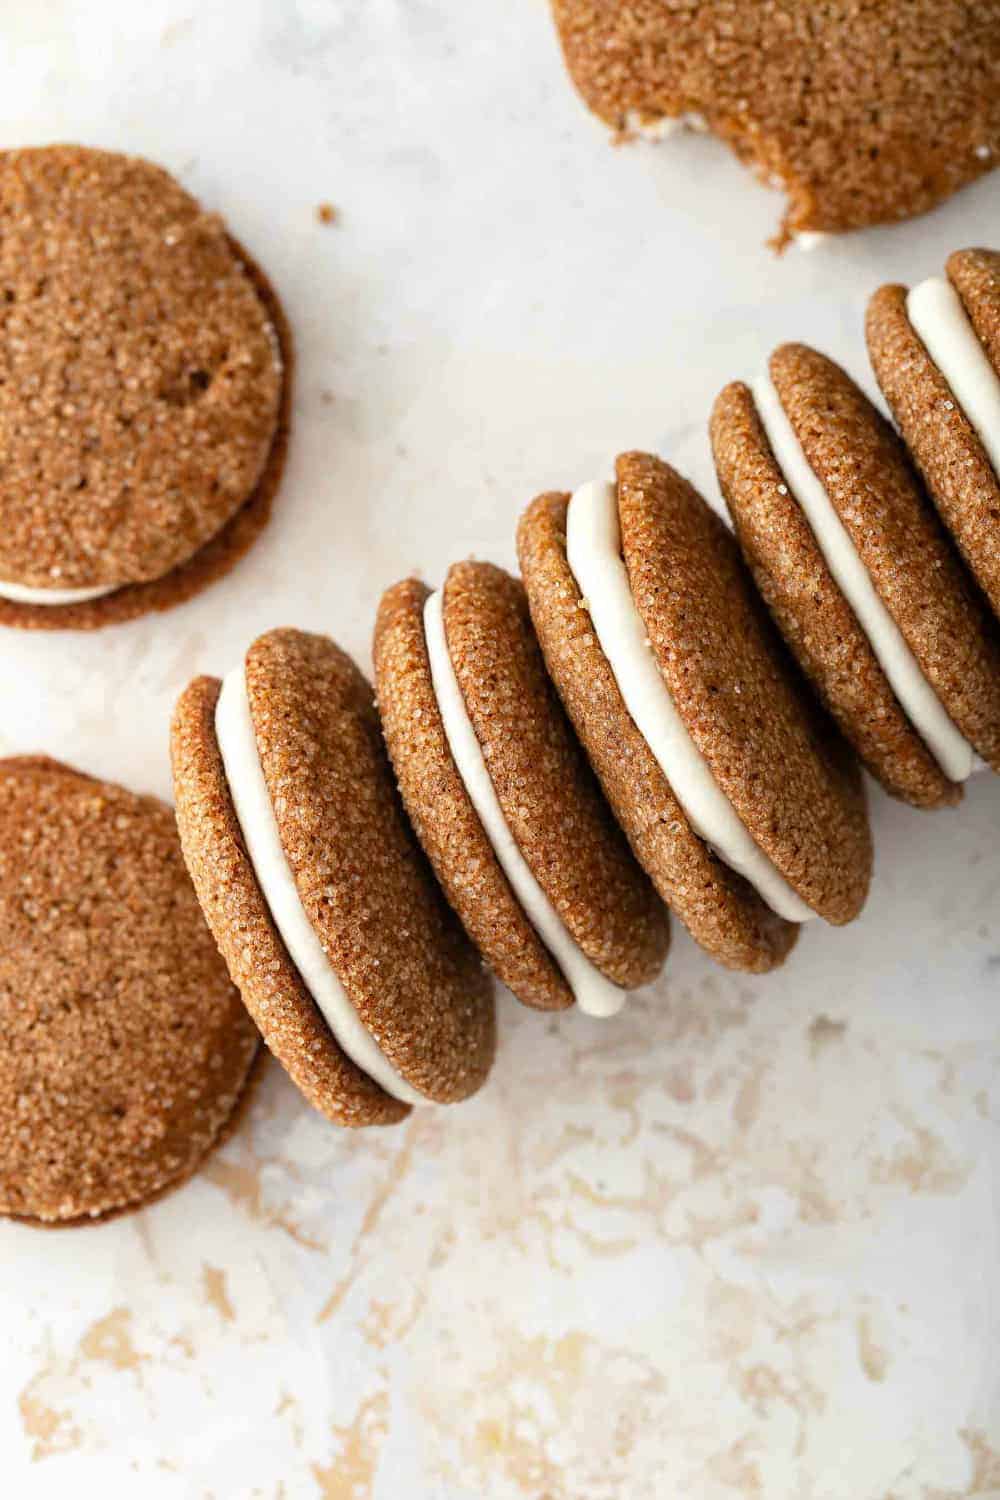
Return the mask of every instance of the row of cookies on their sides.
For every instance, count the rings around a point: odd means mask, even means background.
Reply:
[[[615,482],[537,499],[522,519],[518,540],[524,584],[485,563],[459,563],[435,595],[408,579],[383,597],[374,638],[379,717],[368,682],[330,640],[287,630],[263,636],[224,683],[198,678],[179,702],[172,741],[182,849],[211,930],[259,1031],[310,1101],[341,1124],[391,1123],[418,1103],[466,1098],[485,1081],[494,1053],[493,998],[476,951],[526,1004],[609,1014],[661,968],[668,945],[667,901],[706,950],[728,966],[760,972],[781,963],[812,914],[840,924],[861,910],[872,853],[860,775],[847,739],[890,791],[924,807],[955,801],[976,760],[998,764],[995,502],[1000,276],[991,252],[953,256],[948,279],[931,288],[944,314],[921,324],[920,296],[886,288],[872,302],[868,334],[878,373],[927,488],[894,433],[841,370],[800,345],[778,350],[766,381],[723,391],[711,422],[717,464],[740,544],[680,475],[647,454],[623,455]],[[0,1202],[21,1217],[72,1222],[144,1200],[187,1174],[225,1127],[252,1066],[257,1034],[223,981],[180,988],[193,999],[187,1032],[163,1008],[166,974],[176,992],[178,952],[206,962],[200,940],[156,949],[161,922],[141,929],[160,959],[135,966],[144,944],[109,944],[104,957],[114,999],[99,1024],[66,1001],[54,1026],[45,987],[33,985],[52,1045],[40,1054],[31,1004],[8,1043],[8,1094],[40,1105],[10,1134]],[[137,884],[123,894],[109,884],[101,837],[83,841],[63,825],[107,818],[123,794],[48,764],[9,762],[3,781],[22,848],[49,838],[74,849],[75,883],[87,912],[141,911]],[[61,927],[36,923],[10,839],[4,877],[31,955]],[[122,997],[139,984],[149,1025],[123,1028]],[[134,798],[139,825],[160,814]],[[193,1077],[175,1067],[180,1045]]]
[[[175,781],[182,842],[208,921],[263,1035],[310,1100],[349,1124],[393,1119],[428,1097],[445,1103],[469,1095],[485,1079],[492,1051],[491,1009],[451,912],[489,967],[528,1006],[613,1015],[629,990],[653,980],[667,955],[669,907],[715,960],[758,973],[784,962],[806,920],[851,921],[865,902],[873,857],[859,759],[889,792],[923,808],[952,804],[978,764],[1000,769],[1000,639],[996,615],[996,529],[990,398],[1000,400],[1000,256],[973,250],[951,257],[947,276],[907,293],[886,287],[871,302],[867,332],[875,366],[910,450],[841,368],[803,345],[782,346],[757,384],[727,386],[712,411],[712,443],[732,531],[673,468],[646,453],[620,456],[615,481],[536,498],[517,532],[522,581],[483,561],[454,564],[439,591],[405,579],[382,596],[374,634],[375,690],[390,772],[367,682],[329,640],[280,629],[260,639],[223,684],[199,678],[181,699],[174,726]],[[437,881],[424,881],[411,827]]]

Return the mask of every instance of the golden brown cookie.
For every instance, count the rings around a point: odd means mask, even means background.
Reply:
[[[940,515],[998,618],[1000,613],[1000,480],[980,437],[913,326],[907,311],[907,287],[889,284],[879,289],[868,303],[866,323],[867,344],[874,371],[905,442]],[[992,252],[974,251],[951,257],[948,274],[996,371],[1000,318],[1000,278]]]
[[[0,1214],[51,1224],[89,1222],[150,1201],[189,1176],[226,1132],[254,1062],[259,1040],[224,969],[186,873],[170,808],[39,756],[0,761],[0,1013],[3,1022],[0,1046]]]
[[[796,494],[794,479],[772,447],[751,389],[739,382],[726,387],[714,404],[711,433],[719,481],[754,580],[794,655],[867,767],[890,793],[924,808],[954,803],[962,792],[935,756],[933,726],[941,709],[963,738],[985,759],[1000,765],[1000,650],[995,629],[891,428],[846,373],[830,360],[802,344],[788,344],[773,353],[768,367],[774,390],[810,470],[820,484],[890,621],[876,623],[871,637],[834,576],[811,523]],[[926,742],[907,714],[880,662],[876,649],[887,651],[912,694],[914,673],[923,678],[937,702]],[[894,625],[913,660],[900,664]],[[916,683],[917,704],[924,701],[925,689]]]
[[[266,278],[233,240],[166,172],[141,159],[76,147],[49,147],[0,153],[0,450],[0,577],[17,597],[0,599],[0,623],[40,628],[90,628],[179,602],[227,569],[248,546],[266,520],[284,456],[290,393],[291,345],[286,323]],[[22,598],[23,590],[112,590],[95,598],[56,603]]]
[[[634,860],[577,745],[545,671],[521,584],[491,564],[469,561],[450,568],[443,589],[443,622],[452,669],[505,825],[543,894],[577,947],[604,977],[625,990],[653,979],[664,961],[669,939],[667,913]],[[446,893],[493,969],[524,1003],[549,1010],[573,1003],[574,991],[510,884],[472,800],[449,743],[431,669],[423,619],[427,591],[413,582],[397,585],[383,599],[376,630],[376,681],[387,741],[407,808]]]
[[[279,629],[255,641],[237,678],[245,691],[254,759],[302,920],[318,942],[348,1010],[347,1023],[359,1027],[394,1081],[395,1095],[380,1085],[344,1049],[358,1050],[311,981],[308,988],[287,949],[262,888],[267,882],[247,851],[253,839],[238,817],[217,730],[218,681],[199,678],[183,694],[175,712],[172,745],[178,821],[184,852],[209,925],[263,1037],[307,1099],[331,1119],[346,1125],[390,1123],[406,1115],[410,1096],[446,1103],[463,1099],[482,1086],[496,1049],[491,984],[434,881],[402,812],[384,748],[371,688],[354,664],[326,637]]]
[[[796,680],[753,588],[734,539],[694,489],[666,464],[646,454],[632,453],[619,457],[617,467],[622,548],[634,598],[661,673],[680,716],[718,784],[757,844],[807,905],[830,922],[845,923],[863,907],[871,874],[872,850],[864,796],[857,765],[828,720],[816,711]]]
[[[946,270],[949,280],[961,299],[966,313],[994,369],[1000,371],[1000,251],[983,248],[972,248],[953,252],[946,261]]]
[[[532,616],[550,674],[615,813],[637,856],[663,898],[705,950],[728,968],[764,973],[782,962],[795,942],[798,928],[776,916],[745,880],[717,859],[691,827],[654,756],[627,711],[613,673],[593,631],[566,556],[566,517],[568,494],[542,494],[529,506],[518,527],[518,553]]]
[[[648,454],[630,453],[618,458],[616,485],[588,484],[573,496],[543,495],[532,504],[519,526],[519,551],[533,616],[549,670],[635,851],[663,894],[704,949],[729,967],[763,972],[782,962],[795,940],[798,924],[817,913],[836,923],[850,920],[862,906],[870,877],[871,842],[858,767],[834,728],[804,692],[758,600],[731,535],[691,486],[669,466]]]
[[[379,607],[374,638],[375,679],[383,730],[407,812],[451,905],[498,977],[522,1002],[540,1009],[561,1009],[573,1004],[573,994],[510,887],[453,760],[432,683],[423,623],[423,609],[430,590],[411,578],[386,590]]]
[[[619,133],[686,119],[719,135],[766,183],[782,188],[789,198],[782,238],[805,232],[839,231],[908,217],[927,210],[1000,161],[1000,9],[994,0],[978,5],[927,0],[858,5],[783,0],[673,4],[670,0],[552,0],[567,68],[588,106]]]

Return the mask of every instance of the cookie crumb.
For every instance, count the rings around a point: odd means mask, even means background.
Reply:
[[[315,213],[318,221],[324,225],[331,225],[339,221],[339,213],[336,207],[328,201],[324,201],[317,205]]]

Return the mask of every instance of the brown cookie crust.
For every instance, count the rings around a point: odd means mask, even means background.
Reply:
[[[856,916],[864,903],[871,873],[872,849],[862,783],[856,762],[832,725],[803,690],[754,589],[734,538],[691,485],[661,460],[643,453],[628,453],[617,460],[623,553],[634,597],[659,666],[678,711],[717,782],[755,840],[802,898],[826,920],[840,924]]]
[[[831,574],[806,517],[788,489],[760,421],[750,388],[735,382],[722,390],[711,411],[710,432],[719,486],[733,520],[740,546],[759,592],[801,668],[868,769],[890,794],[922,808],[950,805],[961,799],[961,790],[946,778],[903,712],[850,605]]]
[[[910,453],[925,482],[939,514],[988,599],[995,614],[1000,618],[1000,547],[997,542],[1000,507],[1000,485],[982,443],[909,321],[906,308],[907,288],[898,284],[880,287],[868,304],[866,323],[867,346],[875,374]]]
[[[261,477],[277,424],[282,378],[277,335],[217,216],[208,216],[167,172],[141,159],[68,145],[0,153],[0,448],[5,456],[0,487],[0,576],[31,586],[83,587],[144,582],[161,577],[203,547],[245,502]]]
[[[282,379],[277,423],[261,477],[243,505],[206,545],[163,577],[127,586],[90,601],[57,606],[20,603],[0,597],[0,625],[32,629],[92,629],[124,623],[147,613],[161,612],[180,605],[229,572],[255,542],[269,520],[272,504],[280,483],[287,453],[293,386],[293,347],[291,331],[275,292],[262,270],[236,241],[230,238],[233,254],[238,257],[263,306],[276,335],[281,353]]]
[[[443,611],[448,648],[469,717],[484,754],[503,815],[532,873],[580,948],[601,972],[623,988],[639,987],[657,976],[669,946],[668,915],[645,874],[635,861],[571,729],[547,673],[531,623],[525,591],[520,581],[491,564],[468,561],[451,566],[444,585]]]
[[[550,493],[539,496],[522,515],[518,530],[518,553],[533,622],[551,676],[608,799],[637,857],[661,895],[700,945],[718,962],[732,969],[763,973],[781,964],[796,941],[798,927],[774,915],[748,883],[716,859],[691,828],[664,775],[627,710],[609,664],[598,643],[566,557],[566,518],[569,495]]]
[[[508,882],[461,779],[450,750],[432,682],[423,622],[423,608],[430,591],[421,583],[409,578],[386,590],[379,607],[374,636],[375,677],[382,728],[407,812],[448,900],[497,976],[525,1004],[543,1010],[563,1009],[573,1004],[573,993],[527,917]]]
[[[615,129],[624,132],[632,116],[647,122],[696,113],[766,182],[784,187],[789,199],[782,236],[804,231],[841,231],[922,213],[1000,161],[1000,9],[994,0],[979,6],[922,0],[896,5],[801,4],[801,0],[772,0],[767,4],[674,4],[664,0],[552,0],[567,67],[589,107]]]
[[[181,694],[172,720],[171,747],[177,823],[184,855],[203,913],[244,1003],[270,1049],[309,1103],[337,1125],[360,1126],[397,1123],[409,1113],[409,1106],[389,1096],[343,1053],[301,980],[273,922],[250,861],[228,787],[213,723],[221,684],[216,678],[199,677]]]
[[[771,372],[777,391],[808,459],[854,545],[882,601],[954,724],[987,762],[1000,771],[1000,643],[996,627],[960,561],[896,434],[850,377],[831,360],[802,344],[780,347],[771,358]]]
[[[257,1052],[258,1039],[218,956],[184,867],[171,810],[159,801],[101,782],[42,756],[0,761],[0,1013],[3,1022],[0,1049],[0,1213],[42,1222],[88,1220],[138,1206],[187,1178],[220,1140],[236,1107]]]
[[[951,253],[946,263],[947,275],[961,299],[966,312],[987,355],[996,370],[1000,371],[1000,252],[984,248],[971,248]]]
[[[352,661],[328,637],[277,629],[256,640],[246,657],[247,689],[260,758],[283,848],[307,915],[363,1024],[397,1072],[428,1098],[440,1103],[458,1102],[476,1092],[488,1076],[495,1051],[495,1018],[492,983],[441,892],[404,815],[382,736],[372,688]]]

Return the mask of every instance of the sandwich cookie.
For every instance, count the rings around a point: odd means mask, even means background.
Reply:
[[[795,658],[867,768],[890,793],[922,808],[954,803],[979,756],[1000,769],[1000,644],[993,624],[892,429],[850,377],[832,361],[802,344],[787,344],[772,354],[767,371],[752,384],[727,385],[715,402],[710,427],[719,482],[754,580]]]
[[[628,991],[653,980],[663,964],[669,941],[668,914],[628,848],[573,734],[547,675],[520,582],[491,564],[469,561],[452,566],[441,589],[432,593],[412,579],[388,589],[379,606],[374,645],[376,679],[385,736],[407,811],[446,894],[491,968],[523,1003],[541,1009],[563,1009],[575,1001],[586,1014],[609,1017],[620,1009]]]
[[[276,629],[257,640],[227,679],[197,678],[181,696],[173,721],[172,756],[181,845],[206,917],[245,1003],[268,1045],[310,1103],[336,1123],[354,1126],[398,1122],[416,1105],[456,1102],[476,1092],[488,1075],[496,1046],[491,983],[438,888],[402,812],[384,747],[371,687],[353,662],[327,637]]]
[[[532,615],[551,675],[634,851],[661,893],[703,948],[728,967],[763,973],[783,962],[795,939],[799,924],[818,913],[833,923],[847,923],[863,906],[870,876],[871,845],[860,775],[837,734],[802,693],[758,600],[731,534],[687,481],[657,457],[631,452],[617,459],[617,484],[589,483],[572,495],[546,494],[534,501],[521,520],[517,542]]]
[[[267,519],[286,451],[292,349],[287,325],[267,280],[214,216],[208,215],[165,171],[141,159],[71,145],[0,152],[0,624],[39,628],[92,628],[177,604],[226,571],[256,538]]]
[[[184,866],[171,810],[159,801],[92,778],[44,757],[17,757],[0,764],[0,1214],[48,1225],[86,1223],[148,1202],[187,1178],[228,1131],[258,1050],[258,1039],[212,941]]]
[[[910,290],[900,285],[883,286],[869,302],[866,324],[868,347],[877,379],[938,511],[998,617],[1000,613],[1000,253],[971,248],[950,255],[944,278],[930,278]]]

